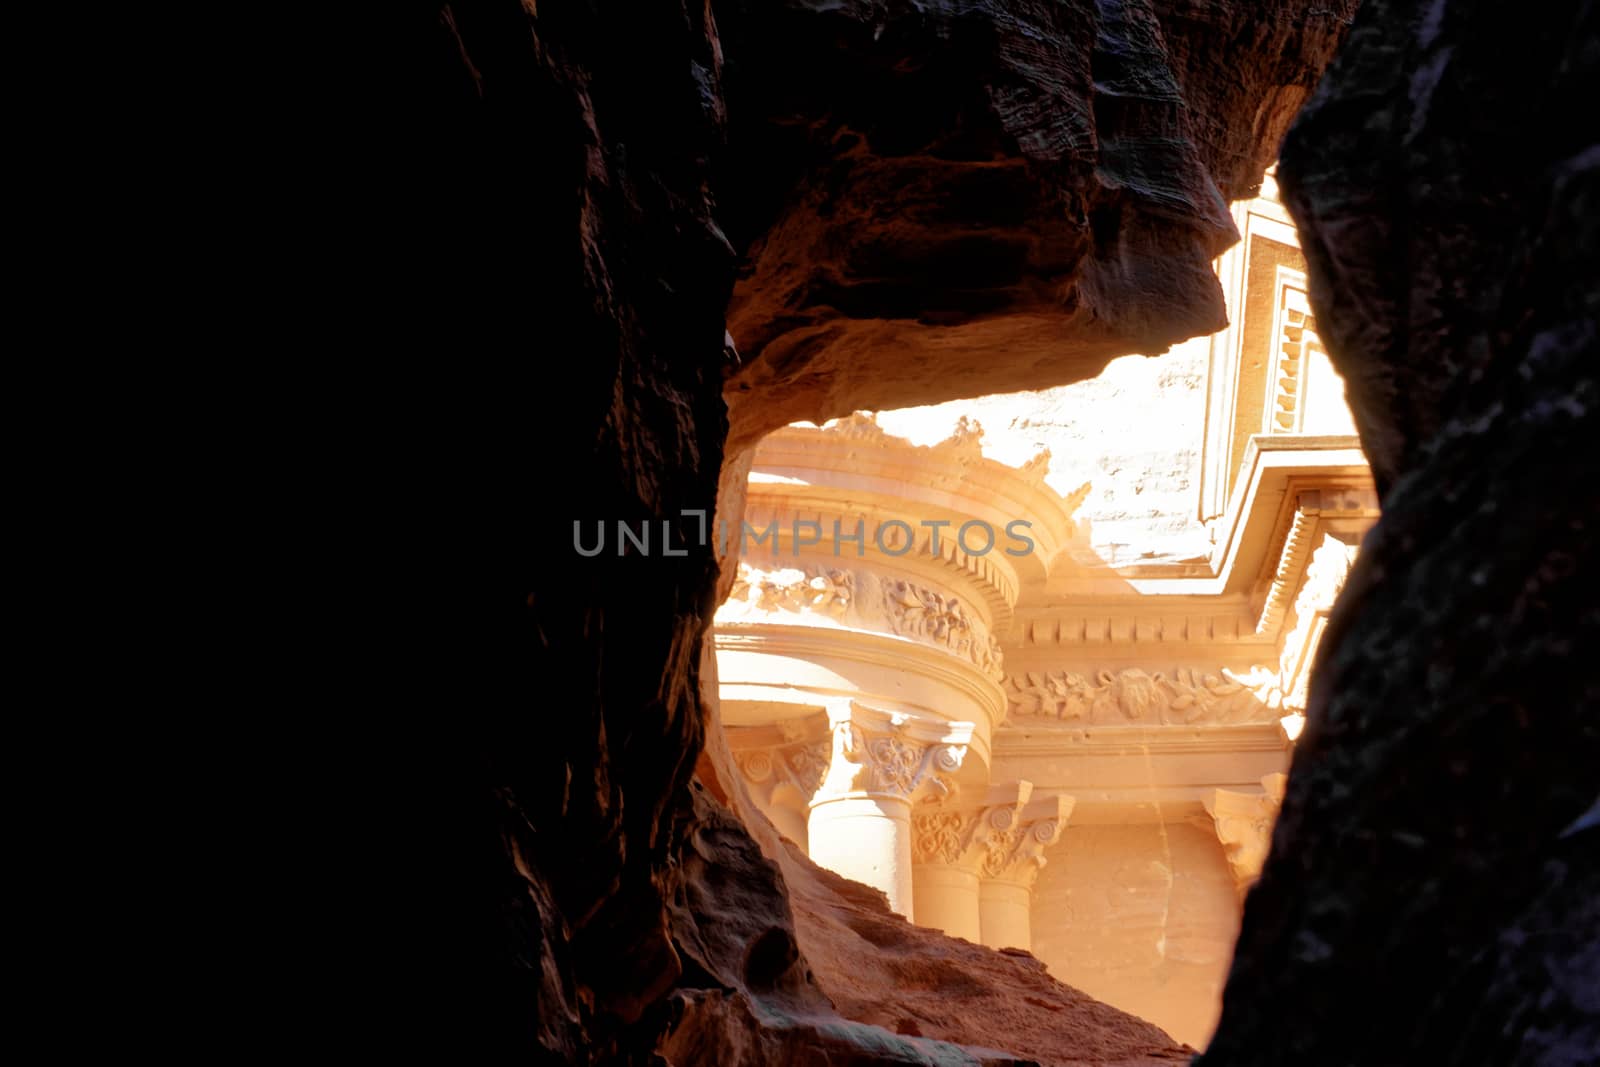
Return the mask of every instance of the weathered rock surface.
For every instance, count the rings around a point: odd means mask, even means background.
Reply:
[[[1329,626],[1268,863],[1248,901],[1220,1024],[1201,1064],[1593,1064],[1600,1042],[1600,836],[1593,813],[1600,786],[1600,606],[1595,560],[1600,456],[1600,122],[1572,103],[1600,98],[1600,6],[1564,1],[1529,9],[1459,0],[1423,5],[1367,0],[1342,55],[1288,137],[1279,170],[1286,201],[1300,226],[1321,334],[1342,373],[1383,498],[1383,518],[1369,537]]]
[[[696,784],[695,822],[671,874],[670,926],[686,971],[658,1013],[663,1034],[655,1051],[671,1064],[913,1064],[1018,1065],[1034,1063],[1139,1067],[1188,1062],[1192,1052],[1155,1027],[1053,980],[1038,961],[1023,953],[998,952],[912,925],[890,911],[881,893],[822,870],[777,836],[759,813],[742,822]],[[762,850],[779,855],[775,864]]]
[[[729,234],[748,252],[729,310],[729,326],[745,361],[729,387],[732,452],[786,422],[1050,385],[1093,376],[1111,356],[1155,352],[1226,323],[1210,260],[1238,238],[1223,199],[1253,193],[1291,117],[1342,37],[1355,0],[1325,4],[1160,2],[895,4],[789,2],[717,8],[726,43],[729,127],[740,199],[729,215]]]

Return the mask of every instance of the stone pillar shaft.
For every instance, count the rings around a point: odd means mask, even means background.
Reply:
[[[820,799],[812,804],[808,821],[809,853],[813,861],[836,873],[884,891],[891,909],[909,919],[914,918],[910,817],[910,805],[904,798],[880,794]]]
[[[950,935],[982,944],[979,905],[979,881],[976,871],[970,867],[950,864],[925,863],[914,866],[915,921],[922,925],[941,930]]]
[[[985,878],[979,887],[979,910],[982,943],[996,949],[1009,947],[1031,950],[1031,885]]]

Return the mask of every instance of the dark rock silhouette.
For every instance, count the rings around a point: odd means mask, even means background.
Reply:
[[[1581,1064],[1600,1052],[1600,835],[1580,821],[1600,792],[1600,680],[1592,658],[1600,639],[1595,562],[1600,454],[1600,122],[1570,104],[1600,94],[1600,12],[1593,3],[1553,3],[1532,13],[1493,3],[1405,4],[1368,0],[1338,61],[1287,137],[1279,170],[1284,197],[1301,230],[1321,333],[1343,376],[1382,497],[1383,518],[1369,536],[1329,625],[1268,862],[1247,906],[1219,1029],[1201,1064]]]

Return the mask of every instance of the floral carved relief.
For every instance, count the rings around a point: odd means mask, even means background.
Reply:
[[[1169,675],[1132,668],[1114,672],[1105,669],[1092,676],[1066,670],[1027,673],[1007,678],[1006,683],[1011,718],[1090,724],[1138,723],[1174,725],[1267,721],[1276,718],[1272,703],[1278,676],[1260,667],[1241,674],[1224,669],[1208,674],[1181,667]]]
[[[741,563],[738,575],[720,614],[741,614],[751,612],[813,612],[835,618],[843,618],[854,598],[855,576],[847,570],[789,568],[765,570]]]
[[[1003,677],[1000,643],[977,616],[958,599],[903,579],[883,579],[846,570],[815,565],[767,570],[742,562],[728,598],[716,614],[720,622],[750,622],[772,614],[821,616],[848,625],[909,638],[964,658],[996,682]]]
[[[956,597],[944,595],[902,579],[894,579],[883,583],[886,615],[890,631],[897,635],[915,638],[945,649],[971,661],[987,675],[998,680],[1003,676],[1002,661],[999,643],[976,617],[969,612]]]

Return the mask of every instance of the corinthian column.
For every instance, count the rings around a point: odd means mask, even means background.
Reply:
[[[996,948],[1014,947],[1031,951],[1031,897],[1038,873],[1046,863],[1044,849],[1059,840],[1075,801],[1069,796],[1056,797],[1031,801],[1017,812],[999,808],[988,816],[991,824],[982,859],[979,898],[980,937],[984,944]]]
[[[981,944],[980,903],[980,870],[997,826],[1010,826],[1031,796],[1032,784],[1023,780],[991,787],[981,807],[962,806],[952,801],[919,805],[913,815],[913,875],[916,922]]]
[[[911,806],[931,795],[949,794],[954,786],[946,777],[960,769],[973,731],[973,723],[955,723],[881,711],[853,703],[828,709],[833,738],[831,758],[821,786],[811,803],[807,827],[810,857],[819,865],[884,891],[892,910],[913,920]]]

